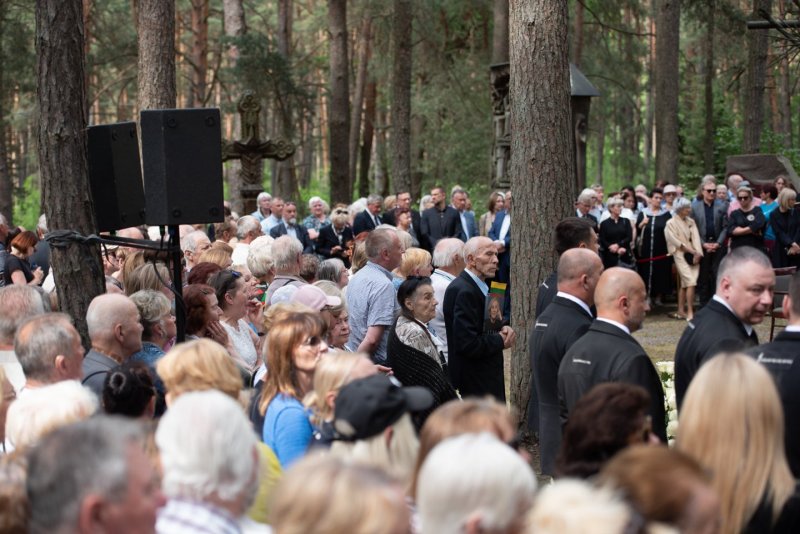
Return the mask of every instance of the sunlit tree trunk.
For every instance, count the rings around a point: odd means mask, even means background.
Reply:
[[[768,31],[747,31],[748,54],[744,108],[745,119],[743,133],[743,143],[742,150],[745,154],[754,153],[759,153],[761,149],[761,134],[764,122],[764,97],[769,40]],[[771,0],[753,0],[753,10],[751,18],[760,18],[759,11],[763,10],[769,13],[771,9]]]
[[[680,0],[656,0],[656,24],[657,38],[656,47],[655,80],[656,179],[663,179],[676,184],[678,177],[679,151],[678,140],[678,125],[679,57],[680,6]]]
[[[412,41],[412,29],[413,7],[412,0],[394,0],[393,27],[393,53],[391,121],[392,129],[391,133],[392,179],[395,191],[411,191],[411,124]]]
[[[335,203],[340,202],[347,203],[351,202],[351,183],[349,157],[350,119],[348,49],[347,19],[346,0],[328,0],[328,17],[330,38],[329,45],[330,77],[329,82],[330,94],[329,117],[330,169],[330,188],[331,202]]]

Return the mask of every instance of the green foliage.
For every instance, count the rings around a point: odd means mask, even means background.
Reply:
[[[40,214],[40,189],[38,176],[33,175],[27,177],[22,188],[15,197],[14,210],[14,223],[27,229],[34,229],[37,225]]]

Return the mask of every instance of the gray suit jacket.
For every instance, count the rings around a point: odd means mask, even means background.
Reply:
[[[113,369],[118,366],[117,362],[108,356],[93,349],[86,354],[82,364],[83,378],[82,384],[93,391],[98,397],[102,397],[103,384],[109,372]]]
[[[714,205],[714,226],[717,244],[723,245],[728,236],[727,225],[728,227],[728,219],[727,215],[728,203],[715,198]],[[703,201],[695,199],[691,205],[691,215],[697,224],[702,243],[705,241],[706,221],[704,205]]]

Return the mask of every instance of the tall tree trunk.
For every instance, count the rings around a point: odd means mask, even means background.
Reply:
[[[602,183],[604,171],[605,142],[608,119],[606,115],[604,114],[600,116],[598,122],[599,124],[596,136],[596,164],[595,183]]]
[[[578,67],[580,67],[582,59],[584,39],[584,33],[583,29],[584,19],[584,7],[582,2],[578,0],[575,4],[574,40],[573,57],[572,62]]]
[[[381,103],[377,112],[376,129],[376,156],[374,164],[374,192],[385,196],[388,191],[389,180],[388,173],[387,138],[386,138],[388,114],[384,104]]]
[[[360,32],[358,60],[358,69],[356,75],[356,80],[351,112],[351,116],[349,140],[349,178],[351,183],[355,181],[357,174],[357,168],[363,109],[364,99],[364,94],[367,82],[368,64],[371,51],[371,31],[372,21],[370,15],[365,13],[362,22]]]
[[[11,224],[13,219],[13,181],[8,163],[7,132],[5,121],[6,92],[5,87],[4,62],[2,59],[4,56],[4,51],[2,47],[2,39],[0,39],[0,214],[7,219],[8,224]],[[3,35],[3,27],[6,14],[7,4],[5,0],[0,0],[0,35]]]
[[[714,46],[714,40],[715,26],[714,22],[715,14],[715,0],[708,0],[707,10],[706,35],[704,43],[704,126],[703,153],[704,173],[714,173],[714,140],[715,136],[714,115],[714,94],[713,87],[715,75]]]
[[[648,26],[650,35],[648,39],[647,80],[646,98],[645,103],[646,107],[645,132],[643,162],[645,174],[649,174],[653,153],[654,142],[655,104],[655,75],[654,71],[655,61],[655,48],[656,44],[655,33],[655,19],[656,9],[655,2],[658,0],[651,0],[651,11]]]
[[[328,16],[330,39],[329,49],[330,71],[329,139],[330,147],[330,194],[332,203],[351,203],[351,183],[349,157],[350,119],[347,16],[346,0],[328,0]]]
[[[494,23],[493,30],[492,55],[492,64],[500,64],[509,62],[509,0],[494,0],[493,5],[493,19]]]
[[[655,76],[656,177],[656,179],[664,179],[674,183],[678,178],[679,155],[678,150],[678,116],[679,64],[680,0],[657,0],[656,27],[657,34]]]
[[[191,96],[192,106],[196,108],[205,107],[207,96],[206,82],[208,67],[208,30],[209,0],[191,0],[191,15],[192,41],[190,53],[191,77]]]
[[[138,17],[138,98],[139,110],[152,109],[176,108],[175,42],[175,0],[139,0]]]
[[[81,0],[36,0],[36,29],[38,129],[38,151],[42,189],[42,199],[50,231],[73,230],[83,235],[95,233],[94,216],[88,181],[87,144],[86,138],[87,110],[82,4]],[[104,292],[104,280],[102,264],[97,246],[68,241],[65,246],[53,244],[51,262],[59,295],[60,309],[72,317],[86,347],[90,346],[85,318],[89,304],[94,297]]]
[[[272,179],[272,196],[279,196],[285,199],[298,199],[299,195],[294,155],[275,164]],[[293,0],[278,0],[278,34],[277,43],[279,52],[287,64],[291,64],[292,50],[293,16]],[[291,141],[294,141],[295,128],[293,119],[294,115],[293,106],[287,94],[280,99],[276,99],[276,110],[273,115],[280,131],[280,135]]]
[[[243,36],[247,31],[245,15],[241,0],[224,0],[223,5],[224,27],[225,35],[229,38],[237,38]],[[232,159],[228,164],[227,180],[229,187],[229,198],[232,210],[238,213],[242,214],[244,205],[241,192],[243,181],[241,174],[241,161]],[[238,61],[239,54],[238,47],[234,44],[229,44],[227,52],[227,59],[230,67],[234,67]],[[233,138],[239,135],[241,127],[241,118],[239,113],[233,113]],[[241,89],[237,84],[232,90],[235,102]]]
[[[761,134],[764,122],[764,97],[769,39],[768,31],[748,31],[747,35],[748,45],[748,56],[745,95],[745,122],[743,132],[743,143],[742,150],[744,154],[759,153],[761,149]],[[753,0],[753,10],[751,18],[760,18],[758,11],[762,9],[769,13],[771,9],[771,0]]]
[[[393,0],[394,11],[393,16],[393,53],[391,122],[392,128],[391,136],[392,176],[395,191],[411,191],[411,144],[410,140],[412,61],[412,29],[413,7],[412,0]]]
[[[367,197],[369,194],[369,176],[376,116],[377,84],[373,79],[367,86],[365,98],[364,123],[364,127],[362,144],[360,150],[359,175],[359,184],[358,197]]]
[[[511,286],[512,324],[518,334],[512,357],[509,389],[512,410],[521,424],[527,421],[527,408],[530,391],[531,370],[528,349],[528,328],[534,317],[537,288],[540,282],[552,272],[556,264],[552,230],[559,220],[571,213],[576,192],[574,146],[571,117],[567,3],[560,0],[510,0],[510,98],[512,109],[511,181],[514,198],[514,219],[511,228]]]
[[[792,93],[790,77],[788,56],[791,52],[789,48],[788,43],[784,41],[781,46],[781,57],[779,65],[779,87],[780,113],[781,121],[779,130],[783,137],[783,147],[788,149],[793,146],[793,137],[791,111],[791,101]],[[779,0],[780,10],[782,20],[786,17],[786,0]]]

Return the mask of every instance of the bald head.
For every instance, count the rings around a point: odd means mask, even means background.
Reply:
[[[127,357],[141,349],[141,337],[142,329],[139,319],[139,312],[133,301],[125,295],[117,294],[104,294],[94,298],[89,306],[86,317],[88,331],[93,347],[107,354],[112,354]]]
[[[574,248],[565,251],[560,257],[558,267],[558,291],[566,293],[578,298],[590,306],[594,303],[594,292],[603,269],[602,263],[598,254],[588,249],[582,248]]]
[[[616,321],[627,326],[632,332],[641,328],[646,313],[649,309],[644,282],[636,272],[631,270],[615,267],[604,271],[599,280],[595,292],[594,297],[598,318],[604,318]]]

